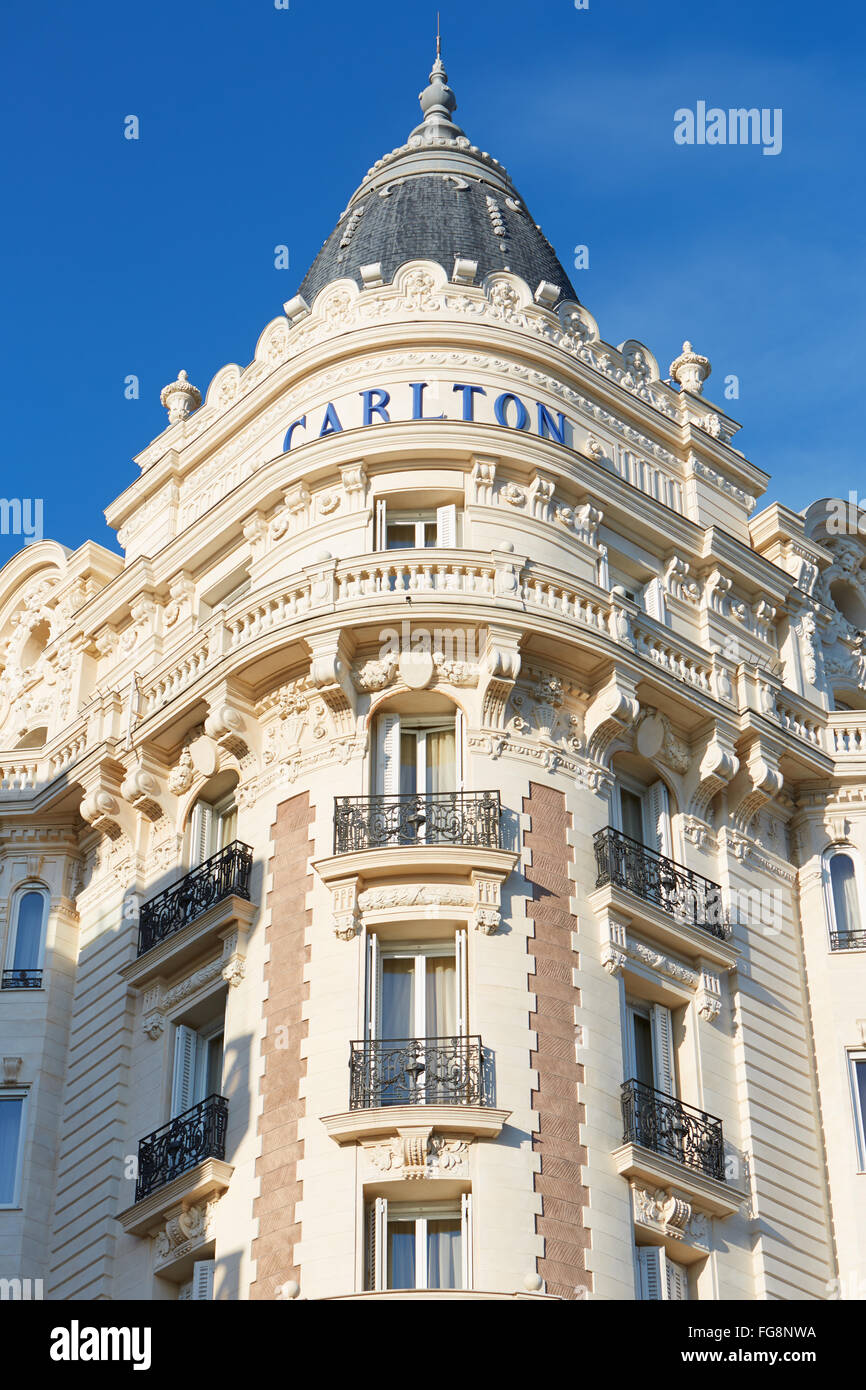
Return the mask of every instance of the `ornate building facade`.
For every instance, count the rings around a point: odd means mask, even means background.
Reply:
[[[262,332],[251,365],[222,367],[202,397],[183,373],[162,392],[169,425],[136,459],[141,474],[107,510],[124,554],[45,541],[25,548],[0,573],[0,1277],[42,1280],[49,1299],[643,1298],[721,1300],[862,1297],[866,1281],[866,803],[866,544],[856,525],[839,530],[837,504],[757,509],[768,478],[734,446],[739,424],[703,394],[711,365],[687,343],[665,378],[644,343],[607,344],[501,163],[473,145],[453,119],[456,103],[438,58],[412,135],[371,167],[292,301]]]

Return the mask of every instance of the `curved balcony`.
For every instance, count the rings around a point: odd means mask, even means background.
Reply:
[[[350,1045],[349,1112],[323,1117],[324,1128],[337,1143],[344,1144],[381,1135],[443,1131],[479,1138],[497,1138],[510,1112],[495,1108],[492,1058],[478,1036],[353,1041]]]
[[[432,846],[455,846],[503,849],[503,815],[498,791],[456,792],[429,794],[385,795],[335,798],[334,855],[373,849]]]
[[[356,1041],[350,1044],[350,1110],[392,1105],[482,1105],[489,1102],[490,1082],[489,1067],[485,1068],[481,1037],[459,1037]]]

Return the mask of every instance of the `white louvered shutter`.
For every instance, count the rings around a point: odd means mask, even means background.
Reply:
[[[472,1289],[474,1281],[473,1262],[473,1247],[474,1239],[472,1205],[472,1193],[464,1193],[461,1197],[461,1240],[462,1288],[466,1290]]]
[[[660,1247],[652,1246],[641,1246],[636,1250],[640,1296],[641,1300],[662,1300],[666,1293],[663,1271],[664,1250]]]
[[[688,1276],[686,1268],[666,1256],[664,1260],[665,1282],[665,1291],[667,1299],[677,1301],[689,1301],[689,1291]]]
[[[213,836],[213,808],[206,803],[200,801],[195,804],[191,818],[190,839],[190,866],[193,868],[203,863],[210,855]]]
[[[367,963],[365,1024],[368,1040],[374,1040],[378,1037],[379,1025],[379,994],[381,961],[378,935],[372,932],[367,939]]]
[[[650,786],[646,794],[646,812],[649,823],[649,831],[652,838],[649,846],[668,858],[672,857],[672,842],[669,798],[666,786],[660,779]]]
[[[213,1301],[214,1276],[214,1260],[204,1260],[194,1262],[191,1295],[192,1301]]]
[[[456,791],[464,791],[464,758],[465,736],[465,716],[462,710],[458,708],[455,718],[455,773]]]
[[[663,624],[667,624],[667,611],[664,593],[659,578],[654,578],[644,589],[644,605],[648,616]]]
[[[455,943],[455,969],[457,996],[457,1007],[456,1012],[458,1036],[465,1037],[468,1032],[468,973],[467,950],[467,933],[465,929],[460,929],[456,932]]]
[[[387,549],[387,517],[386,500],[378,497],[375,504],[375,551],[381,551]]]
[[[656,1089],[670,1096],[675,1096],[675,1070],[673,1044],[672,1017],[670,1009],[662,1005],[654,1004],[651,1009],[651,1018],[655,1080]]]
[[[198,1043],[198,1035],[194,1030],[184,1025],[177,1025],[175,1032],[175,1041],[171,1104],[171,1117],[173,1118],[185,1112],[194,1104],[194,1090]]]
[[[455,503],[437,508],[437,548],[457,548],[457,509]]]
[[[370,1237],[370,1266],[374,1290],[380,1291],[385,1289],[387,1284],[387,1215],[388,1203],[386,1198],[377,1197],[371,1210]]]
[[[400,723],[399,714],[387,713],[379,717],[378,726],[378,792],[385,795],[398,795],[400,788]]]

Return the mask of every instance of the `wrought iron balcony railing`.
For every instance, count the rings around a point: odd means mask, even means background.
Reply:
[[[664,1093],[633,1079],[622,1084],[623,1141],[640,1145],[720,1181],[725,1181],[724,1143],[721,1121]]]
[[[42,984],[42,969],[11,969],[2,971],[2,981],[0,981],[0,989],[17,989],[40,988]]]
[[[855,949],[866,949],[866,931],[838,932],[833,931],[830,937],[832,951],[841,951]]]
[[[427,844],[502,848],[502,812],[499,793],[492,791],[435,793],[437,794],[381,795],[362,797],[337,797],[335,802],[334,852],[338,854],[365,849]]]
[[[481,1105],[487,1103],[483,1053],[480,1036],[356,1041],[350,1044],[350,1109],[355,1110],[394,1105],[416,1105],[449,1104]]]
[[[627,890],[667,912],[678,921],[699,928],[724,941],[730,937],[730,927],[725,917],[721,886],[652,850],[611,827],[607,827],[594,834],[597,873],[596,888],[610,884]]]
[[[235,841],[192,870],[178,882],[143,904],[139,916],[138,957],[184,927],[217,903],[232,895],[249,900],[249,883],[252,864],[252,848],[239,841]]]
[[[162,1186],[198,1165],[208,1158],[224,1159],[228,1109],[228,1102],[224,1097],[213,1094],[141,1140],[139,1144],[136,1201],[140,1201]]]

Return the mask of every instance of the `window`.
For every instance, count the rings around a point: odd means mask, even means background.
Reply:
[[[672,1259],[662,1247],[650,1246],[636,1247],[637,1295],[640,1300],[673,1300],[682,1301],[691,1299],[688,1272],[685,1267]]]
[[[390,712],[379,716],[375,749],[374,780],[376,793],[385,795],[424,796],[457,791],[462,785],[462,713],[438,719],[413,718]],[[419,827],[419,836],[423,836],[423,827]]]
[[[672,857],[672,838],[669,797],[666,785],[660,779],[647,788],[630,780],[622,779],[617,782],[616,804],[621,832],[633,840],[667,857]]]
[[[406,511],[390,510],[384,497],[376,500],[375,523],[376,527],[375,550],[446,548],[457,548],[457,507],[452,504],[425,511]]]
[[[190,820],[190,868],[196,867],[235,841],[237,837],[237,811],[233,793],[212,804],[201,799],[195,803]]]
[[[625,1067],[627,1080],[633,1080],[675,1098],[678,1093],[675,1052],[673,1044],[673,1023],[671,1010],[663,1005],[645,1003],[641,1001],[628,1001],[626,1007]]]
[[[457,931],[455,941],[426,944],[381,942],[376,933],[368,936],[368,1036],[372,1039],[450,1038],[465,1035],[467,1031],[466,929]]]
[[[859,1170],[866,1172],[866,1052],[861,1053],[849,1053],[849,1062],[851,1077]]]
[[[0,1093],[0,1207],[14,1206],[18,1204],[20,1163],[23,1135],[23,1122],[25,1098],[25,1092]]]
[[[861,868],[853,853],[845,849],[830,849],[824,856],[824,872],[825,892],[830,930],[831,949],[837,950],[866,947],[866,932],[864,932],[860,906],[861,897],[860,888]]]
[[[391,1289],[470,1289],[472,1285],[472,1206],[470,1194],[463,1194],[458,1202],[415,1204],[389,1202],[387,1198],[377,1198],[367,1210],[368,1234],[367,1288],[376,1291]]]
[[[222,1090],[223,1048],[224,1043],[223,1019],[219,1018],[197,1029],[182,1024],[176,1026],[171,1102],[171,1118],[175,1118],[212,1095],[220,1095]]]
[[[2,982],[3,988],[16,988],[39,987],[42,982],[42,970],[46,921],[49,901],[47,891],[41,887],[29,887],[19,891],[13,903],[12,922],[6,966],[3,972]]]

